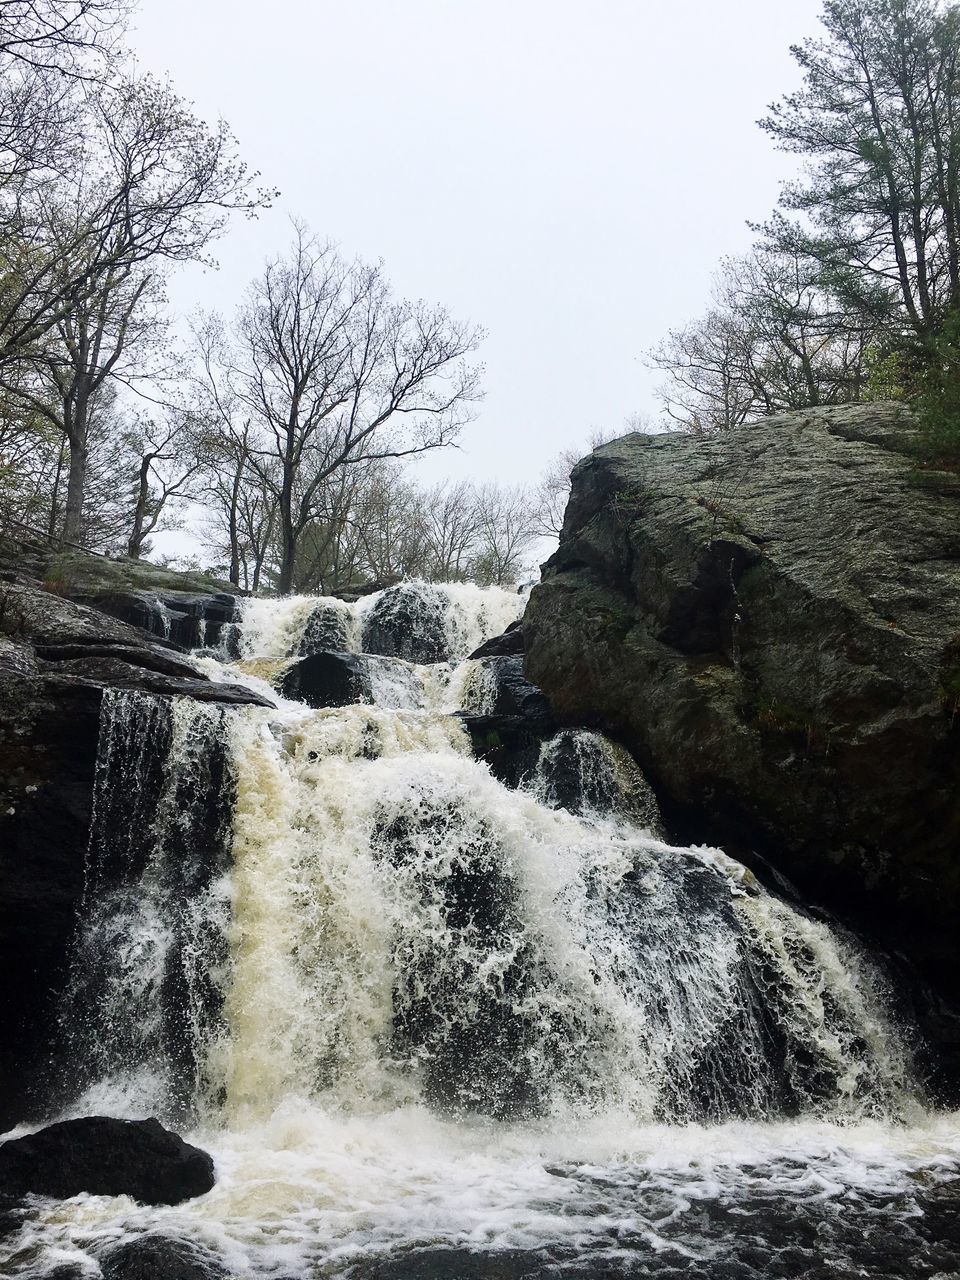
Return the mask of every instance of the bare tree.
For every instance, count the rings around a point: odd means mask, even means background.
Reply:
[[[154,532],[173,506],[195,496],[207,446],[203,425],[189,412],[169,410],[164,414],[141,421],[128,433],[129,449],[139,457],[126,555],[135,559],[143,554],[147,538]]]
[[[474,487],[467,481],[439,483],[422,494],[422,520],[426,542],[424,576],[437,581],[457,581],[469,577],[478,537],[478,513]]]
[[[510,585],[516,583],[525,566],[525,559],[536,541],[533,512],[528,494],[523,488],[487,483],[475,489],[477,533],[476,550],[471,568],[471,577],[482,585]]]
[[[643,431],[649,429],[649,424],[643,415],[636,414],[627,419],[621,432],[595,428],[582,448],[566,448],[550,462],[530,496],[531,527],[536,536],[549,539],[559,538],[570,493],[572,468],[589,452],[629,431]]]
[[[237,157],[234,139],[223,122],[211,129],[195,117],[168,87],[148,77],[132,78],[86,86],[77,107],[79,140],[65,170],[44,181],[16,185],[8,196],[0,243],[0,364],[35,357],[45,337],[81,305],[93,301],[111,281],[131,276],[148,263],[203,259],[208,242],[221,232],[230,213],[237,210],[251,212],[269,203],[270,193],[250,190],[252,178]]]
[[[276,492],[280,545],[279,591],[286,592],[293,586],[300,539],[316,516],[324,484],[341,468],[373,461],[409,457],[453,443],[479,395],[479,370],[468,363],[482,336],[478,329],[455,322],[442,308],[395,300],[380,266],[344,262],[331,245],[318,243],[298,225],[289,257],[271,261],[250,288],[237,323],[236,391],[257,422],[263,424],[265,440],[261,455],[275,458],[279,466]]]
[[[818,265],[798,252],[787,253],[760,246],[746,257],[725,259],[713,282],[713,305],[701,319],[673,331],[649,353],[648,363],[668,375],[659,392],[667,417],[698,436],[726,430],[767,415],[805,407],[849,401],[860,394],[865,383],[867,353],[879,334],[877,324],[843,310],[821,285]]]

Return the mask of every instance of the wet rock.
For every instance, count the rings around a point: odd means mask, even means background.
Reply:
[[[279,690],[283,697],[304,702],[313,708],[336,707],[364,702],[373,702],[369,675],[362,658],[354,654],[339,652],[319,652],[300,659],[284,671]]]
[[[543,804],[578,814],[618,815],[663,837],[663,825],[655,795],[642,773],[624,748],[592,731],[564,729],[543,745],[537,768],[536,793]]]
[[[350,619],[347,607],[342,602],[324,600],[317,605],[308,619],[301,638],[299,652],[301,656],[308,656],[325,651],[342,652],[349,651],[349,629]]]
[[[509,625],[503,633],[487,640],[469,655],[469,659],[479,659],[488,657],[522,655],[524,651],[524,639],[522,627],[522,620],[518,619]]]
[[[155,1234],[146,1234],[105,1251],[99,1258],[104,1280],[217,1280],[227,1277],[228,1272],[221,1260],[209,1250],[194,1241]]]
[[[536,770],[544,735],[532,728],[522,716],[457,713],[469,735],[475,757],[487,763],[495,777],[509,787],[517,788]]]
[[[457,713],[470,736],[475,757],[485,761],[499,780],[512,787],[518,787],[536,768],[542,742],[554,732],[556,725],[550,706],[542,691],[525,678],[521,658],[517,656],[483,658],[484,668],[481,679],[483,710]]]
[[[168,590],[158,594],[142,591],[76,592],[69,597],[77,602],[85,604],[185,650],[206,647],[215,649],[222,646],[228,656],[236,656],[235,632],[239,614],[237,597],[223,593],[208,595]]]
[[[531,732],[547,735],[553,732],[556,726],[550,705],[542,690],[525,677],[522,658],[518,656],[499,656],[485,660],[494,684],[494,694],[491,715],[496,716],[521,718]]]
[[[424,584],[404,584],[384,590],[365,617],[363,629],[363,652],[402,658],[410,662],[427,664],[448,661],[449,645],[446,629],[446,600],[439,591]]]
[[[955,1004],[960,998],[960,861],[960,499],[956,478],[918,473],[909,451],[914,426],[899,406],[876,404],[786,414],[705,441],[679,434],[632,435],[598,449],[576,467],[561,543],[532,594],[524,619],[527,673],[546,693],[561,722],[600,728],[626,744],[654,785],[669,821],[686,839],[724,844],[731,852],[757,850],[811,898],[915,961],[934,987]]]
[[[37,1093],[56,1032],[52,993],[63,984],[76,910],[82,896],[102,700],[106,689],[118,688],[232,705],[269,703],[246,688],[210,681],[169,647],[149,640],[135,628],[47,591],[18,582],[0,586],[0,850],[0,1097],[0,1131],[37,1114],[42,1100]]]
[[[112,1196],[127,1195],[144,1204],[173,1205],[206,1193],[215,1183],[213,1160],[206,1152],[188,1144],[154,1119],[135,1121],[93,1116],[59,1122],[32,1134],[0,1143],[0,1191],[10,1195],[34,1194],[54,1198],[68,1198],[81,1193]]]

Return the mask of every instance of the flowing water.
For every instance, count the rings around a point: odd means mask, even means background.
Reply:
[[[793,1277],[960,1276],[960,1122],[926,1109],[912,1069],[910,1029],[898,1026],[882,971],[850,939],[766,892],[745,868],[716,849],[671,847],[647,782],[625,751],[596,734],[567,729],[544,743],[520,790],[506,790],[473,755],[457,711],[489,712],[496,697],[497,661],[465,658],[519,614],[523,601],[507,592],[416,585],[347,604],[307,597],[247,602],[237,665],[197,659],[213,678],[246,682],[262,692],[300,655],[331,648],[366,654],[370,702],[320,711],[274,696],[275,708],[234,708],[116,692],[104,699],[85,903],[62,1013],[67,1071],[56,1078],[63,1114],[160,1115],[215,1155],[219,1183],[207,1197],[166,1210],[98,1196],[44,1204],[0,1248],[3,1274],[39,1277],[68,1262],[93,1277],[105,1247],[149,1229],[212,1248],[236,1276],[476,1277],[576,1276]]]

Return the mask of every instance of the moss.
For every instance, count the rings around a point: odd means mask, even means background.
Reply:
[[[179,591],[213,594],[220,592],[237,593],[237,588],[212,575],[196,572],[178,572],[142,560],[116,559],[73,552],[66,552],[47,557],[44,566],[44,588],[58,594],[67,594],[78,590],[92,593],[118,590]]]
[[[762,736],[785,743],[810,755],[826,755],[827,743],[814,714],[806,709],[769,695],[761,695],[754,710],[753,721]]]

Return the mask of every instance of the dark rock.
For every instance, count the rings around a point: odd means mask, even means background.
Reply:
[[[333,600],[322,600],[315,607],[308,620],[301,638],[299,653],[303,657],[326,651],[335,652],[347,652],[349,648],[349,616],[347,608],[341,602]]]
[[[44,679],[0,670],[0,880],[0,1132],[36,1113],[34,1091],[56,1030],[52,992],[59,986],[66,964],[77,907],[83,894],[85,858],[92,803],[102,688],[83,682],[67,682],[53,691]]]
[[[212,682],[169,648],[153,642],[132,627],[46,591],[15,583],[0,587],[0,850],[0,1098],[0,1131],[39,1113],[43,1101],[36,1092],[56,1029],[52,993],[62,985],[76,913],[83,891],[102,698],[106,689],[116,688],[237,705],[270,703],[246,688]]]
[[[402,658],[410,662],[427,664],[448,661],[449,645],[446,629],[447,600],[440,591],[425,584],[404,584],[384,590],[365,617],[363,629],[363,652]]]
[[[518,656],[504,656],[487,659],[485,663],[492,675],[495,685],[495,694],[491,713],[495,716],[516,716],[521,718],[531,731],[543,735],[551,734],[556,726],[549,702],[543,692],[525,677],[522,658]]]
[[[458,716],[470,737],[474,756],[488,764],[493,775],[507,786],[517,788],[530,776],[537,765],[544,736],[529,726],[522,716],[495,716],[460,712]]]
[[[556,725],[549,703],[541,691],[524,677],[521,657],[517,656],[484,658],[484,667],[493,683],[492,695],[487,698],[489,708],[482,712],[466,711],[458,714],[469,734],[475,756],[485,761],[499,780],[512,787],[517,787],[535,770],[543,740],[554,732]]]
[[[640,770],[624,748],[595,732],[573,729],[563,729],[547,742],[539,758],[537,770],[537,795],[543,804],[578,814],[616,814],[663,837],[662,820],[654,793]]]
[[[684,837],[760,852],[808,896],[912,959],[948,1003],[960,1000],[960,937],[955,926],[960,899],[960,510],[956,485],[918,474],[910,459],[911,421],[898,406],[874,404],[785,415],[704,441],[683,435],[631,436],[600,448],[576,467],[561,543],[532,594],[524,620],[527,675],[543,688],[562,723],[598,726],[626,744],[654,785],[670,822]]]
[[[280,692],[283,697],[304,702],[314,708],[335,707],[373,701],[369,676],[362,658],[354,654],[338,652],[320,652],[301,658],[285,670],[280,685]]]
[[[34,1194],[54,1198],[68,1198],[83,1192],[110,1196],[127,1195],[142,1203],[173,1205],[208,1192],[215,1183],[213,1160],[205,1151],[184,1142],[178,1135],[164,1128],[156,1119],[136,1121],[94,1116],[59,1122],[30,1135],[0,1143],[0,1190],[11,1195]]]
[[[156,594],[145,591],[126,590],[102,592],[71,592],[70,598],[132,625],[182,649],[222,647],[229,656],[235,656],[236,645],[234,640],[239,614],[237,597],[224,593],[208,595],[184,591],[167,590]]]
[[[524,639],[522,627],[522,620],[518,619],[510,624],[502,634],[488,639],[469,655],[469,659],[478,659],[497,656],[507,656],[522,655],[524,651]]]
[[[229,1275],[223,1263],[215,1254],[196,1242],[150,1233],[111,1248],[99,1257],[103,1280],[218,1280]]]
[[[195,667],[167,652],[136,646],[126,646],[121,644],[73,643],[47,644],[34,641],[34,651],[38,659],[49,664],[59,664],[96,659],[110,659],[156,673],[195,681],[199,675]]]

